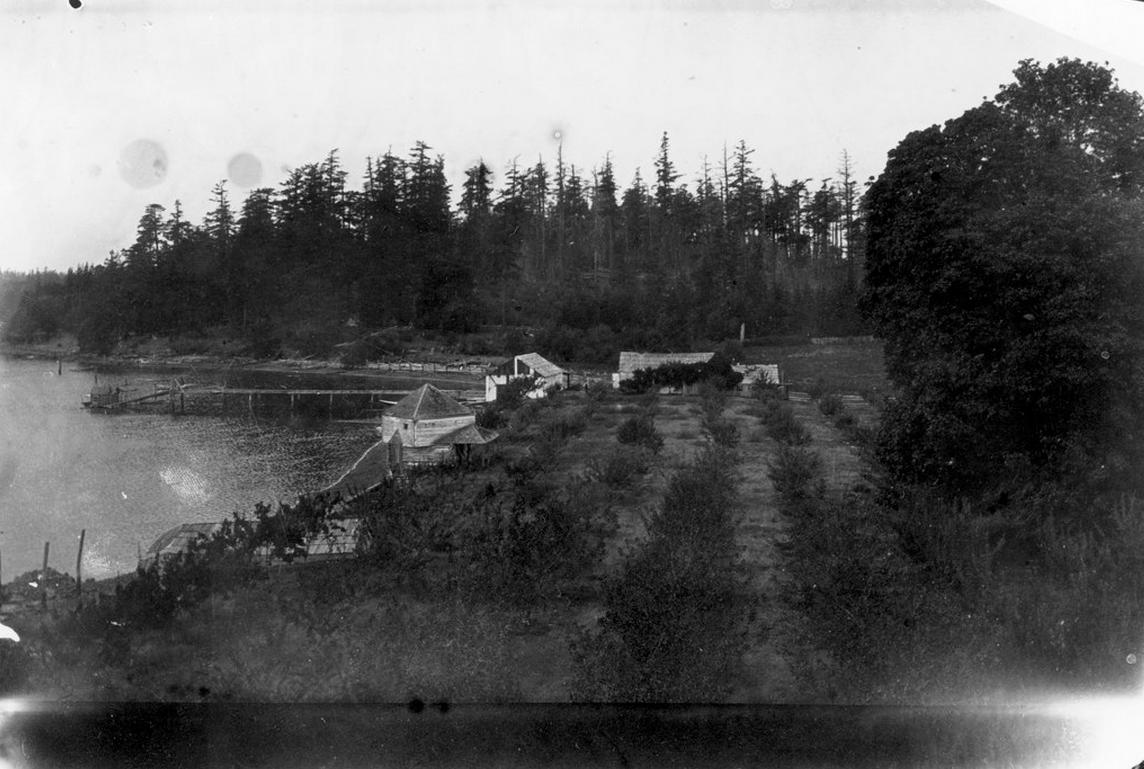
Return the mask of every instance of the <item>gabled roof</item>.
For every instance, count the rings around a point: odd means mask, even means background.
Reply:
[[[385,415],[405,419],[429,419],[471,415],[473,411],[455,400],[431,384],[425,384],[396,403]]]
[[[536,353],[529,353],[516,356],[517,360],[525,364],[533,371],[543,377],[557,376],[564,373],[563,369]]]
[[[714,352],[686,353],[646,353],[622,351],[620,355],[618,372],[623,373],[633,373],[637,370],[653,368],[670,363],[676,363],[691,364],[708,362],[714,356]]]

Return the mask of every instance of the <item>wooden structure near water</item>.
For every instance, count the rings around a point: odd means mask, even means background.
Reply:
[[[184,385],[174,380],[167,384],[156,383],[150,392],[120,388],[102,387],[94,390],[84,400],[83,406],[95,411],[115,412],[130,409],[151,409],[166,410],[172,413],[251,413],[269,411],[331,417],[339,415],[380,413],[397,402],[410,391],[387,389],[278,388],[237,388],[214,386]],[[483,400],[483,390],[453,390],[454,397],[461,401],[478,402]]]

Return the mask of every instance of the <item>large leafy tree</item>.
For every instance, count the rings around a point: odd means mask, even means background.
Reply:
[[[1109,71],[1094,64],[1063,59],[1046,67],[1025,60],[997,97],[944,124],[909,134],[890,155],[886,169],[867,192],[867,270],[863,309],[886,344],[888,371],[901,392],[883,419],[880,448],[886,468],[896,480],[934,484],[957,493],[1001,489],[1050,478],[1090,491],[1121,492],[1138,486],[1144,411],[1140,348],[1144,335],[1144,238],[1141,193],[1144,182],[1144,112],[1139,95],[1121,90]]]

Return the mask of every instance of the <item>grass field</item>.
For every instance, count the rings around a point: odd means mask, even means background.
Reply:
[[[859,394],[886,394],[891,388],[885,372],[883,349],[881,342],[855,342],[817,345],[750,347],[743,350],[748,361],[754,362],[779,363],[784,381],[804,391],[816,387],[829,391]]]

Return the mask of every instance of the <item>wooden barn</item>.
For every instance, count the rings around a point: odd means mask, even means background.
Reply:
[[[623,351],[620,353],[618,370],[613,376],[613,387],[618,389],[622,382],[632,378],[637,370],[644,369],[652,369],[671,363],[693,364],[709,362],[714,356],[714,352],[684,353],[647,353]]]
[[[497,388],[514,379],[536,376],[539,380],[537,387],[525,395],[530,398],[543,398],[551,388],[562,389],[569,386],[569,373],[535,352],[516,356],[497,367],[485,379],[485,401],[490,402],[497,400]]]
[[[382,440],[388,447],[388,459],[390,466],[395,468],[404,465],[439,464],[466,458],[474,445],[484,445],[496,439],[498,433],[477,426],[475,412],[432,385],[425,384],[399,401],[382,416],[380,431]]]

